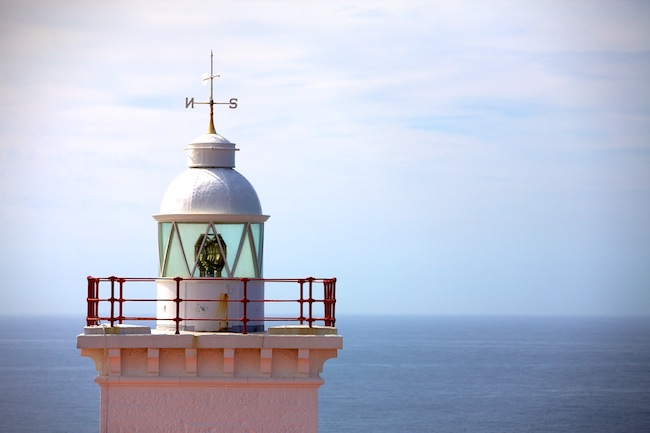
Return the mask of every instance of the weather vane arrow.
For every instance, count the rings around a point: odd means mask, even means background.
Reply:
[[[205,85],[209,79],[210,83],[210,98],[208,102],[195,102],[193,98],[186,98],[186,103],[185,101],[186,108],[194,108],[194,104],[204,104],[210,106],[210,117],[208,130],[208,134],[216,134],[213,118],[214,116],[214,105],[228,105],[230,109],[237,109],[237,98],[232,98],[227,102],[215,102],[213,99],[213,84],[214,78],[219,78],[220,74],[214,74],[213,69],[213,53],[211,49],[210,62],[210,74],[204,74],[203,79]]]

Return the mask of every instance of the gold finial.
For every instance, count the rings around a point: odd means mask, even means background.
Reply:
[[[208,134],[216,134],[213,117],[214,117],[214,104],[223,105],[229,105],[229,108],[233,109],[237,109],[237,98],[232,98],[227,102],[214,102],[213,97],[213,82],[214,78],[219,78],[221,74],[214,74],[213,69],[213,52],[211,49],[210,60],[210,74],[204,74],[203,79],[204,85],[209,79],[210,83],[210,97],[209,102],[195,102],[193,98],[186,98],[186,108],[194,108],[194,104],[205,104],[210,106],[210,113],[208,129]]]

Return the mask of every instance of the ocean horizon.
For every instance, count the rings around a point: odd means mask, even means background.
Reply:
[[[452,316],[402,316],[342,315],[336,322],[345,344],[337,359],[327,360],[321,375],[325,381],[319,392],[319,431],[348,433],[377,432],[650,432],[650,317]],[[75,339],[83,330],[85,318],[76,316],[0,316],[0,432],[97,432],[99,428],[99,387],[93,381],[96,374],[93,361],[80,355]]]

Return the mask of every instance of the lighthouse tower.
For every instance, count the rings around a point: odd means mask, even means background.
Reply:
[[[173,180],[164,194],[159,213],[153,216],[158,225],[159,275],[151,278],[88,277],[87,325],[76,341],[81,354],[94,360],[98,374],[94,380],[100,387],[100,432],[316,432],[318,428],[318,388],[325,382],[319,377],[326,360],[337,356],[343,341],[334,327],[335,279],[303,278],[264,279],[263,274],[264,224],[269,217],[263,214],[259,199],[252,185],[235,170],[236,145],[215,132],[214,125],[214,104],[212,84],[214,77],[211,54],[210,100],[204,103],[186,99],[186,107],[207,103],[210,108],[209,130],[186,145],[188,168]],[[280,302],[295,313],[279,317],[267,315],[266,305]],[[289,292],[281,299],[269,299],[264,289],[278,285]],[[224,104],[236,109],[237,100],[233,98]]]

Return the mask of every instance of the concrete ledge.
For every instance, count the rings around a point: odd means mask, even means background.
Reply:
[[[123,324],[119,324],[112,327],[107,325],[89,326],[84,326],[84,335],[121,335],[144,334],[151,334],[151,328],[147,326]]]
[[[242,349],[281,348],[342,349],[342,337],[336,334],[336,328],[321,329],[322,334],[313,333],[316,328],[311,327],[312,331],[283,329],[277,331],[285,333],[271,334],[184,334],[176,335],[170,334],[124,333],[114,328],[106,328],[106,334],[100,327],[77,337],[77,348],[94,349],[123,348],[176,348],[199,349],[222,348]]]
[[[307,325],[290,325],[286,326],[276,326],[268,328],[268,335],[337,335],[338,333],[337,328],[333,327],[318,326],[314,326],[310,327]]]

